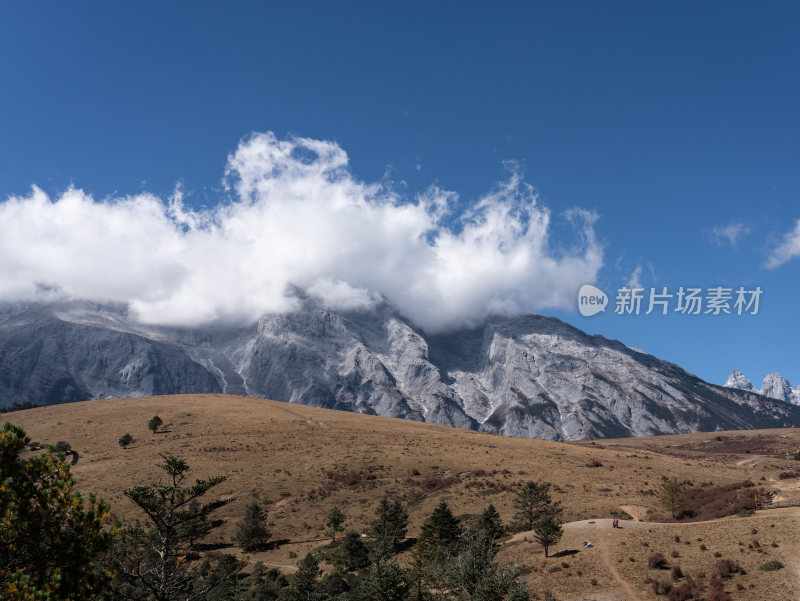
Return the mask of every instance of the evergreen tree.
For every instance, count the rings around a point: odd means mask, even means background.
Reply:
[[[188,541],[189,547],[194,552],[197,548],[197,542],[203,539],[214,529],[222,525],[224,521],[220,519],[210,520],[208,515],[200,510],[202,506],[197,499],[193,499],[188,506],[189,515],[194,517],[186,519],[181,528],[181,537]]]
[[[251,575],[245,579],[246,593],[242,595],[235,601],[276,601],[279,597],[280,592],[288,586],[288,582],[284,576],[276,569],[267,569],[260,561],[254,565]]]
[[[312,553],[308,553],[301,561],[292,579],[292,584],[282,593],[282,598],[288,601],[319,601],[323,598],[323,594],[320,579],[322,573],[317,556]]]
[[[98,558],[108,550],[117,531],[118,523],[106,530],[103,525],[110,521],[110,505],[91,494],[87,503],[79,492],[75,491],[69,463],[53,448],[22,461],[20,455],[30,441],[21,428],[7,422],[0,431],[0,595],[9,601],[38,600],[56,601],[93,598],[103,589],[112,574],[99,566]]]
[[[351,530],[345,536],[340,546],[337,550],[335,558],[336,563],[342,565],[348,570],[352,571],[361,569],[369,565],[369,551],[358,532]]]
[[[270,534],[266,527],[266,513],[261,507],[257,501],[253,500],[246,509],[244,520],[239,526],[234,538],[234,542],[238,544],[245,552],[252,552],[265,548],[269,540]]]
[[[148,427],[153,433],[153,434],[157,433],[158,429],[163,425],[163,420],[157,415],[150,419],[148,423]]]
[[[461,534],[461,526],[458,519],[454,516],[446,502],[442,501],[434,510],[429,518],[423,523],[418,543],[421,552],[424,557],[433,558],[443,553],[452,552],[457,545]]]
[[[133,437],[130,433],[126,433],[118,440],[119,444],[123,449],[127,449],[134,441]]]
[[[337,507],[333,507],[326,513],[326,525],[331,529],[329,533],[332,538],[332,542],[336,543],[336,535],[339,530],[346,520],[346,515]]]
[[[550,495],[550,484],[529,481],[516,494],[514,501],[515,512],[512,527],[518,531],[528,531],[533,529],[536,522],[546,516],[551,516],[558,521],[563,510],[558,502],[553,502]]]
[[[456,600],[522,601],[531,598],[519,569],[515,566],[499,566],[495,561],[497,548],[492,539],[485,531],[471,531],[462,538],[459,554],[450,559],[443,568],[441,580],[435,584],[436,590],[449,591],[445,598]]]
[[[476,526],[478,530],[484,532],[492,540],[496,539],[503,535],[505,531],[505,529],[499,514],[494,506],[491,503],[482,513],[478,521]]]
[[[156,601],[175,601],[201,599],[211,590],[235,576],[245,564],[239,561],[219,560],[207,570],[205,577],[194,568],[191,561],[192,546],[188,534],[192,526],[207,520],[211,514],[227,504],[229,500],[218,500],[199,504],[199,498],[225,480],[227,476],[218,476],[195,482],[188,486],[182,485],[191,467],[182,459],[174,456],[160,455],[165,463],[157,465],[168,474],[168,482],[139,486],[124,490],[124,494],[145,513],[152,526],[149,533],[141,529],[132,529],[125,532],[125,544],[117,554],[118,567],[123,576],[121,586],[129,586],[125,593],[136,599],[152,599]],[[222,521],[213,521],[212,525],[217,527]]]
[[[376,510],[376,518],[371,525],[371,532],[374,536],[384,548],[388,547],[393,552],[397,550],[399,543],[405,539],[407,531],[408,521],[408,513],[399,500],[395,499],[390,501],[388,496],[384,496],[381,500]]]
[[[406,601],[410,589],[407,572],[393,562],[379,561],[374,563],[364,572],[359,580],[356,596],[357,601]]]
[[[662,504],[671,514],[674,519],[677,519],[680,514],[686,509],[687,505],[683,486],[678,483],[676,479],[670,479],[665,483],[660,496]]]
[[[563,531],[559,522],[552,515],[546,515],[534,524],[534,535],[537,542],[543,546],[546,558],[549,556],[549,547],[557,543],[563,535]]]

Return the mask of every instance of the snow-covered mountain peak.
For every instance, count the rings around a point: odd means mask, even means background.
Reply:
[[[755,391],[754,387],[751,382],[747,379],[741,371],[734,370],[728,378],[724,385],[725,387],[748,391]]]

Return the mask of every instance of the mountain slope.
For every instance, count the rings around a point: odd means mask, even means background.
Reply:
[[[204,392],[243,394],[327,408],[398,417],[515,436],[563,440],[793,425],[800,424],[800,409],[753,393],[711,385],[667,362],[599,336],[591,336],[557,319],[532,315],[515,318],[491,318],[476,327],[439,335],[426,335],[384,302],[371,311],[335,312],[298,291],[301,308],[293,313],[264,315],[255,325],[245,327],[223,326],[185,329],[144,326],[131,319],[122,307],[75,303],[2,309],[0,325],[0,406],[19,401],[47,403],[105,397]]]

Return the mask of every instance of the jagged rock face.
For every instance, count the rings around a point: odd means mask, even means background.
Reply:
[[[221,391],[216,378],[205,369],[190,359],[182,349],[173,344],[150,339],[131,333],[73,323],[60,319],[49,311],[28,311],[0,324],[0,407],[19,401],[46,404],[85,400],[93,398],[142,396],[173,393],[178,390],[197,392]]]
[[[795,405],[800,405],[800,385],[797,389],[793,389],[789,381],[785,379],[777,372],[769,373],[763,380],[761,388],[758,392],[762,395],[770,398]],[[755,391],[755,389],[749,380],[740,372],[735,370],[728,379],[724,385],[726,387],[749,391]]]
[[[767,375],[762,382],[761,393],[765,396],[788,403],[793,401],[794,392],[789,381],[785,379],[776,371]]]
[[[755,389],[751,382],[745,377],[743,373],[737,370],[734,370],[725,383],[724,387],[732,388],[750,392],[755,391]]]
[[[265,315],[254,325],[243,327],[220,326],[188,329],[143,326],[128,318],[123,308],[76,303],[44,307],[1,308],[0,315],[0,406],[19,401],[51,403],[102,397],[221,391],[344,410],[412,419],[508,435],[561,440],[792,425],[800,425],[800,409],[747,391],[710,385],[669,363],[599,336],[590,336],[554,318],[529,315],[516,318],[492,318],[475,328],[428,336],[386,304],[364,312],[333,312],[302,296],[302,309],[288,314]]]

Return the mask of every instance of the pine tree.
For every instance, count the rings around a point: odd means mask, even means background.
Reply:
[[[158,601],[179,601],[183,599],[199,599],[218,586],[236,575],[244,567],[244,562],[227,559],[217,561],[205,578],[194,568],[191,561],[192,547],[189,538],[190,526],[205,522],[216,511],[230,502],[220,499],[206,503],[199,503],[199,498],[224,481],[227,476],[218,476],[200,480],[189,486],[182,486],[191,467],[184,460],[175,456],[160,455],[165,463],[156,465],[168,475],[168,482],[139,486],[124,490],[123,494],[144,512],[153,526],[149,533],[141,529],[132,529],[125,532],[125,545],[119,552],[117,558],[123,582],[147,590],[149,598]],[[217,520],[210,523],[215,527],[222,522]]]
[[[408,521],[408,513],[399,500],[395,499],[390,501],[388,496],[384,496],[376,509],[376,514],[377,518],[371,523],[371,532],[382,548],[389,548],[392,552],[396,551],[401,541],[405,539],[407,531]]]
[[[462,532],[460,522],[453,514],[446,502],[442,501],[434,510],[429,518],[423,524],[418,542],[422,555],[432,559],[445,552],[452,552],[457,545]]]
[[[79,492],[75,491],[69,463],[54,448],[24,460],[19,457],[30,440],[22,429],[8,422],[0,429],[0,594],[8,601],[42,599],[56,601],[93,598],[104,588],[111,575],[99,565],[98,558],[110,548],[119,525],[115,523],[108,530],[103,527],[110,519],[110,505],[91,494],[87,503]]]
[[[477,529],[486,533],[491,540],[497,539],[504,534],[505,529],[500,516],[495,507],[491,503],[483,512],[480,517],[477,524]]]
[[[336,535],[339,530],[346,520],[346,515],[337,507],[332,507],[326,515],[326,525],[331,529],[329,533],[332,538],[332,542],[336,543]]]
[[[195,518],[186,520],[181,529],[181,537],[185,538],[189,544],[189,548],[193,551],[197,549],[197,542],[203,539],[214,529],[222,525],[224,521],[219,519],[209,520],[209,516],[202,512],[200,503],[196,498],[188,504],[188,510]]]
[[[245,516],[243,521],[239,526],[234,538],[234,542],[238,544],[245,552],[253,552],[264,548],[267,544],[269,540],[270,534],[266,527],[266,513],[261,507],[257,501],[253,500],[246,508]]]
[[[359,601],[406,601],[410,588],[407,572],[393,562],[378,561],[370,566],[360,578],[355,598]]]
[[[506,601],[522,601],[531,598],[519,569],[515,566],[499,566],[495,560],[497,548],[493,540],[485,531],[478,530],[469,532],[462,538],[459,553],[448,561],[441,572],[441,580],[433,584],[437,590],[457,591],[455,599],[472,599]]]
[[[512,527],[518,531],[528,531],[533,529],[536,522],[546,516],[550,516],[558,520],[563,510],[558,502],[553,502],[550,495],[550,484],[529,481],[516,494],[514,501],[515,512]]]
[[[323,598],[323,594],[321,588],[320,578],[322,574],[317,556],[312,553],[308,553],[301,561],[292,579],[292,583],[283,596],[288,601],[317,601]]]
[[[543,546],[546,558],[549,556],[549,547],[555,544],[561,539],[563,532],[560,524],[553,516],[547,515],[542,518],[534,524],[534,536],[537,542]]]
[[[358,532],[351,530],[345,536],[335,556],[335,562],[342,565],[348,570],[352,571],[361,569],[365,567],[369,564],[369,551]]]
[[[134,441],[133,437],[130,433],[126,433],[118,440],[119,444],[123,449],[127,449]]]

